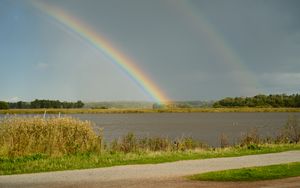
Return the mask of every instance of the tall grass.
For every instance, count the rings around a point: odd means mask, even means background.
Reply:
[[[198,148],[208,148],[208,145],[205,144],[201,142],[195,140],[189,137],[184,137],[176,139],[172,139],[159,137],[148,137],[140,138],[136,137],[133,133],[128,133],[128,134],[118,139],[115,139],[110,145],[110,149],[109,147],[110,152],[114,153],[115,152],[122,152],[127,153],[131,152],[152,151],[181,151],[192,150]]]
[[[239,142],[239,145],[243,147],[247,147],[249,149],[259,149],[259,145],[264,144],[281,144],[296,143],[296,144],[300,142],[300,126],[298,117],[296,115],[293,115],[289,116],[285,124],[277,134],[275,137],[271,137],[263,138],[259,135],[258,131],[255,127],[249,131],[241,135]],[[222,146],[222,138],[220,141]]]
[[[0,156],[23,156],[25,155],[39,153],[51,155],[60,155],[91,151],[96,152],[101,150],[102,137],[94,132],[91,122],[87,121],[82,121],[72,118],[67,117],[59,118],[46,118],[46,119],[38,117],[19,117],[8,117],[0,120]]]
[[[189,150],[201,147],[202,148],[209,147],[204,144],[189,138],[182,137],[182,138],[172,140],[168,138],[154,137],[148,137],[142,138],[136,137],[133,133],[129,133],[126,135],[109,143],[104,144],[104,143],[101,131],[97,134],[93,129],[92,123],[89,121],[83,121],[69,117],[57,118],[27,117],[12,116],[0,119],[0,156],[16,157],[37,154],[44,154],[52,156],[91,152],[98,153],[105,150],[107,152],[113,153],[120,152],[125,153],[155,151],[182,151]]]
[[[290,115],[286,123],[275,139],[276,143],[299,143],[300,141],[300,122],[296,115]]]

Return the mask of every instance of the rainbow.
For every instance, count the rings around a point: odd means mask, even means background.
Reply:
[[[158,103],[163,104],[167,103],[169,100],[163,92],[157,86],[154,82],[149,79],[146,75],[131,59],[114,47],[112,43],[108,39],[92,30],[89,26],[85,24],[75,17],[69,14],[63,10],[53,6],[43,3],[39,1],[32,1],[33,5],[40,10],[56,20],[58,23],[62,24],[77,34],[87,42],[97,49],[108,58],[110,62],[114,64],[127,74],[128,77],[132,80],[149,96]]]
[[[262,87],[255,75],[253,74],[239,55],[235,50],[219,31],[210,23],[200,11],[196,9],[192,2],[184,0],[168,1],[170,6],[173,6],[174,10],[181,12],[187,19],[191,27],[198,31],[201,31],[208,38],[210,42],[210,46],[215,50],[216,54],[222,61],[224,63],[233,70],[231,75],[235,77],[235,82],[242,90],[245,95],[252,95],[263,92],[261,90]]]

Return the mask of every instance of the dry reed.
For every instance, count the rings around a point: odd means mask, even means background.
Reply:
[[[21,156],[38,153],[53,155],[71,154],[80,152],[97,151],[101,151],[102,137],[95,134],[91,122],[87,121],[81,121],[70,117],[56,118],[27,117],[16,117],[7,117],[0,120],[0,156]]]

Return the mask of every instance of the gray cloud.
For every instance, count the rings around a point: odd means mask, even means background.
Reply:
[[[43,0],[49,4],[59,7],[80,20],[110,41],[118,50],[132,58],[134,62],[171,98],[177,100],[215,99],[228,96],[253,95],[259,92],[271,93],[276,92],[299,92],[300,50],[300,1],[294,0],[230,0],[224,1],[212,0],[171,1],[151,0],[153,1],[129,0],[124,1],[116,0],[105,1],[91,0]],[[4,93],[0,94],[0,98],[15,96],[28,99],[33,98],[52,98],[98,100],[141,100],[150,99],[122,71],[104,58],[102,53],[96,49],[70,29],[61,25],[33,7],[29,1],[3,1],[0,7],[0,21],[1,26],[0,33],[0,65],[10,71],[18,71],[8,85],[2,81],[9,75],[4,72],[0,78],[0,84],[4,86]],[[220,40],[225,40],[224,46],[229,50],[225,53],[214,42],[204,30],[207,26],[200,20],[202,16],[219,35]],[[191,19],[189,10],[179,4],[185,4],[193,8],[195,17]],[[29,68],[33,66],[43,71],[32,73]],[[237,59],[225,57],[226,54]],[[18,21],[12,22],[17,15]],[[14,86],[23,85],[15,89]]]

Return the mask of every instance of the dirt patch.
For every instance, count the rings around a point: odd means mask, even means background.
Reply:
[[[133,181],[124,181],[102,182],[84,182],[77,184],[66,185],[62,184],[49,185],[49,187],[62,188],[78,188],[82,187],[97,188],[101,187],[106,188],[112,188],[116,187],[127,188],[156,188],[160,187],[167,188],[179,188],[186,187],[204,188],[208,187],[217,188],[232,188],[236,187],[241,188],[251,188],[255,187],[274,188],[296,188],[300,187],[300,177],[289,178],[276,180],[257,181],[253,182],[222,182],[200,181],[195,181],[187,180],[183,178],[162,179],[154,180],[148,179]],[[45,187],[45,185],[37,186],[38,187]]]

